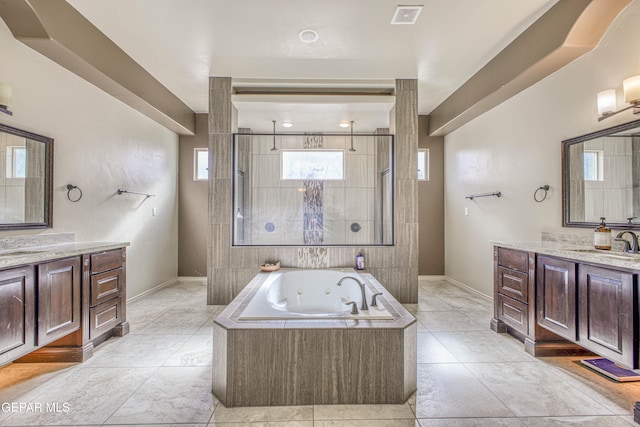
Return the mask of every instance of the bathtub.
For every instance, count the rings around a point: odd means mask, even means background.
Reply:
[[[343,277],[352,277],[361,282],[366,283],[358,273],[352,269],[303,270],[293,269],[269,273],[269,277],[263,283],[238,318],[240,320],[293,319],[350,319],[373,320],[389,320],[394,318],[384,306],[383,298],[378,298],[378,306],[371,306],[372,290],[365,284],[366,301],[369,306],[369,310],[360,310],[362,303],[362,297],[361,288],[355,280],[345,280],[340,287],[338,283]],[[347,305],[345,301],[353,301],[357,303],[359,314],[351,314],[351,304]]]

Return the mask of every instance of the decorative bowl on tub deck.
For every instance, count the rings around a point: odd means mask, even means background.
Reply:
[[[270,263],[266,263],[261,265],[260,268],[263,271],[267,272],[271,272],[276,271],[280,269],[280,263],[278,260],[278,262],[274,264]]]

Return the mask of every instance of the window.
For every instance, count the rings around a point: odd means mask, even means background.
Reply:
[[[26,148],[23,146],[7,146],[6,169],[6,178],[26,178]]]
[[[194,180],[208,180],[208,166],[209,160],[208,149],[204,148],[194,148]]]
[[[308,150],[283,150],[281,156],[281,180],[344,180],[344,150]]]
[[[603,176],[603,170],[604,150],[584,150],[584,181],[604,181]]]
[[[418,180],[425,181],[429,180],[429,149],[419,149],[418,152],[417,164],[418,166]]]

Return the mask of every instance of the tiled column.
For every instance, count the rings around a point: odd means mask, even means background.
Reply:
[[[229,269],[231,241],[232,165],[231,159],[233,122],[234,118],[232,100],[231,102],[232,89],[231,78],[227,77],[210,77],[209,110],[209,202],[208,208],[209,216],[208,263],[208,304],[228,304],[233,298],[233,270]]]

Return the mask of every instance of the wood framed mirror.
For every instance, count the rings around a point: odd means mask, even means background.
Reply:
[[[604,217],[608,226],[618,229],[640,229],[640,119],[631,122],[563,141],[562,150],[563,207],[563,226],[572,227],[595,228],[600,222],[600,218]]]
[[[52,227],[53,140],[50,138],[5,125],[0,124],[0,230],[42,229]]]

